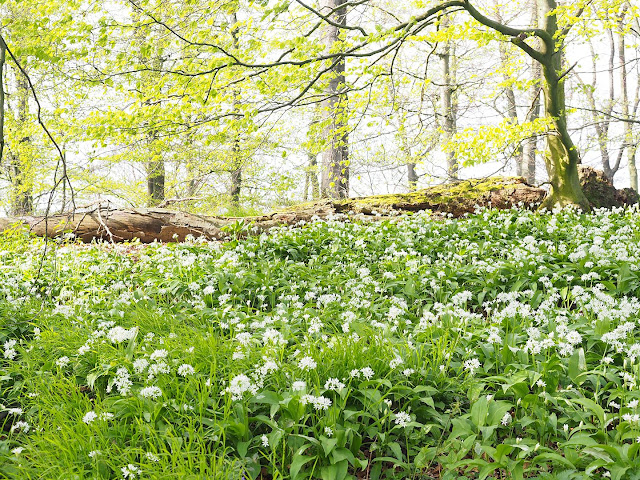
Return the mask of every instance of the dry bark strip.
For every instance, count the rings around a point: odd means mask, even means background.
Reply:
[[[0,232],[19,224],[26,226],[34,235],[56,237],[68,231],[86,243],[98,239],[116,242],[138,239],[143,243],[181,241],[188,235],[220,240],[229,237],[229,226],[246,226],[245,232],[263,232],[277,226],[296,225],[302,221],[308,222],[315,218],[326,218],[336,214],[349,214],[359,219],[375,219],[404,212],[427,210],[456,217],[473,212],[477,206],[506,209],[516,207],[534,209],[545,199],[546,190],[528,185],[522,177],[493,177],[482,180],[469,180],[457,183],[432,187],[414,193],[385,195],[335,200],[326,199],[274,212],[268,215],[238,218],[199,215],[159,208],[113,209],[99,206],[81,213],[43,217],[0,218]]]

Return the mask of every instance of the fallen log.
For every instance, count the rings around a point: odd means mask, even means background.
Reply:
[[[85,242],[99,239],[115,242],[120,242],[139,239],[142,243],[184,241],[187,235],[220,240],[228,238],[232,231],[242,234],[267,231],[275,226],[292,225],[338,214],[347,214],[359,219],[375,219],[400,213],[427,210],[440,214],[458,217],[472,212],[478,207],[490,207],[500,209],[508,209],[514,207],[536,209],[546,196],[546,190],[529,185],[520,177],[492,177],[480,180],[467,180],[450,184],[435,186],[411,193],[370,196],[337,200],[325,199],[283,209],[264,216],[236,217],[206,216],[159,208],[115,209],[98,205],[83,212],[45,217],[31,216],[12,218],[0,218],[0,232],[21,224],[36,235],[54,237],[69,233]],[[597,192],[607,191],[608,200],[628,204],[637,202],[637,195],[629,197],[629,192],[617,191],[599,175],[584,167],[580,174],[585,180],[583,186],[586,192],[596,189],[591,183],[597,180]],[[593,202],[595,206],[601,206],[599,200]]]
[[[24,225],[35,235],[55,237],[69,232],[86,243],[96,239],[117,242],[139,239],[141,243],[183,241],[187,235],[221,240],[228,237],[231,230],[260,232],[267,231],[275,226],[292,225],[338,214],[349,214],[362,219],[368,219],[408,212],[427,210],[457,217],[472,212],[478,206],[490,206],[496,208],[510,208],[515,205],[533,209],[542,201],[546,193],[543,189],[527,185],[522,178],[492,178],[481,180],[471,180],[433,187],[411,193],[352,198],[340,200],[325,199],[280,210],[267,215],[237,218],[233,217],[207,216],[158,208],[116,209],[100,206],[71,214],[55,215],[47,217],[29,216],[14,218],[0,218],[0,232],[17,225]]]

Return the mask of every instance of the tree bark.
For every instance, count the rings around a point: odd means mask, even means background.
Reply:
[[[231,154],[231,186],[230,190],[231,206],[237,209],[240,207],[240,200],[243,183],[243,164],[241,156],[241,147],[240,130],[234,127],[233,134]],[[239,49],[239,43],[238,30],[235,26],[237,22],[237,13],[234,11],[231,16],[231,21],[234,26],[231,31],[233,49],[236,53]],[[240,100],[240,90],[235,87],[233,91],[232,110],[237,114],[239,110]]]
[[[512,77],[509,71],[508,65],[509,61],[506,43],[500,42],[499,46],[499,50],[504,79],[506,86],[504,91],[507,102],[507,115],[512,124],[516,125],[519,123],[518,119],[516,99],[514,90],[511,83]],[[516,176],[525,176],[525,169],[523,151],[523,145],[518,145],[514,155],[514,159],[516,167]],[[498,2],[496,0],[495,5],[495,12],[497,20],[503,24],[503,19],[500,11]]]
[[[451,41],[447,41],[440,56],[442,64],[443,83],[441,89],[441,114],[444,118],[443,127],[446,141],[450,141],[456,130],[456,109],[454,99],[455,67],[452,66],[453,48]],[[450,180],[456,180],[458,172],[458,165],[453,151],[446,152],[447,170],[447,174]],[[449,25],[448,17],[444,17],[441,27],[445,28]]]
[[[6,58],[6,50],[4,42],[0,39],[0,165],[3,161],[4,148],[5,144],[4,128],[5,118],[5,100],[4,81],[5,77],[4,73],[4,69]]]
[[[541,104],[540,99],[542,76],[540,63],[536,59],[531,59],[531,75],[533,83],[530,89],[530,105],[526,117],[526,122],[531,123],[540,117]],[[528,183],[535,184],[536,180],[536,154],[538,146],[538,139],[535,135],[525,141],[523,148],[523,173]],[[538,28],[538,12],[536,0],[531,0],[531,10],[532,24],[534,28]]]
[[[542,206],[550,209],[559,206],[576,205],[585,210],[590,210],[590,205],[581,188],[577,168],[580,161],[578,152],[568,132],[567,123],[564,85],[565,77],[562,71],[562,39],[555,38],[559,32],[555,12],[558,6],[556,0],[538,0],[539,26],[549,35],[542,41],[542,72],[544,80],[542,86],[545,99],[545,113],[552,121],[555,130],[547,135],[548,150],[545,154],[545,162],[551,186],[550,193]]]
[[[618,26],[619,46],[619,50],[618,54],[619,62],[620,82],[622,98],[622,114],[623,118],[627,119],[631,118],[630,113],[630,107],[628,89],[628,83],[625,46],[624,21],[624,17],[626,13],[626,8],[621,15]],[[627,152],[628,169],[630,178],[630,185],[633,190],[638,192],[638,173],[636,163],[636,156],[638,145],[634,140],[632,123],[628,121],[624,123],[624,146]],[[636,109],[639,102],[636,99],[635,105]],[[640,88],[640,80],[638,84]]]
[[[31,140],[29,136],[24,136],[19,139],[17,143],[11,146],[7,156],[9,161],[10,176],[11,182],[11,214],[19,216],[31,214],[33,210],[33,204],[32,181],[30,177],[30,164],[31,162],[29,153],[25,151],[25,147]],[[29,120],[29,85],[26,77],[16,68],[17,86],[17,99],[18,99],[16,120],[18,124],[18,128],[26,128]]]
[[[345,70],[346,66],[344,56],[334,61],[326,91],[327,98],[323,103],[326,126],[325,135],[328,146],[322,154],[322,170],[321,193],[323,197],[336,198],[347,198],[349,193],[349,174],[347,108],[347,95],[343,92],[345,81]],[[330,15],[335,24],[346,26],[346,6],[347,0],[325,0],[325,9],[329,12],[335,12]],[[326,24],[325,43],[327,50],[334,48],[339,41],[341,32],[337,26]]]
[[[410,192],[413,192],[417,190],[417,186],[419,178],[416,171],[416,164],[412,162],[407,163],[407,167],[408,187]]]

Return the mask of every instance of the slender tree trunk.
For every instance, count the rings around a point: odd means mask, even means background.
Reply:
[[[623,20],[626,9],[620,18],[618,35],[619,39],[619,50],[618,55],[619,61],[620,83],[622,99],[622,110],[623,118],[628,119],[630,118],[627,69],[626,63],[625,40],[624,27]],[[638,192],[638,173],[636,165],[636,156],[638,144],[633,141],[633,130],[632,123],[628,121],[624,123],[624,146],[627,151],[628,168],[630,179],[630,185],[633,190]]]
[[[456,130],[456,109],[454,100],[455,68],[452,68],[453,47],[451,42],[447,41],[440,56],[442,62],[443,84],[441,88],[441,114],[443,117],[443,128],[446,141],[450,141]],[[446,153],[447,169],[447,173],[450,180],[457,179],[458,167],[454,152],[450,151]],[[446,16],[442,23],[445,29],[448,25],[448,21]]]
[[[593,73],[590,85],[586,84],[580,79],[580,82],[585,86],[584,90],[588,101],[596,134],[598,145],[600,151],[602,168],[605,175],[609,180],[613,181],[613,178],[619,167],[622,156],[618,156],[618,160],[612,164],[609,148],[610,115],[612,111],[615,100],[614,73],[615,49],[615,43],[612,31],[608,29],[609,39],[609,92],[607,103],[599,107],[596,103],[594,92],[597,88],[598,75],[597,54],[591,42],[590,47]]]
[[[525,141],[523,149],[523,174],[530,185],[536,183],[536,154],[538,146],[538,139],[535,135]],[[540,83],[541,71],[540,64],[534,60],[532,62],[532,76],[535,81],[530,90],[530,105],[526,120],[529,123],[535,121],[540,115]]]
[[[146,136],[146,151],[142,154],[148,157],[143,160],[145,166],[145,170],[147,183],[147,206],[152,207],[160,204],[166,199],[165,184],[165,165],[162,148],[158,144],[158,132],[153,126],[153,119],[145,125],[147,129]],[[150,66],[152,71],[146,72],[142,72],[140,80],[143,85],[152,83],[157,81],[157,72],[161,71],[162,67],[162,59],[159,52],[154,52],[149,56],[139,49],[136,54],[141,64]],[[145,32],[142,26],[139,26],[133,37],[141,47],[143,45],[148,35],[154,38],[154,34],[153,29]],[[139,13],[135,9],[131,16],[135,22],[141,22],[141,18]],[[143,100],[142,105],[152,109],[151,100]]]
[[[232,207],[239,208],[240,204],[240,200],[243,183],[243,164],[241,156],[241,133],[239,129],[233,128],[233,139],[231,163],[231,183],[230,194]],[[233,91],[233,103],[232,107],[234,112],[238,112],[240,103],[240,90],[236,87]],[[234,52],[239,51],[239,44],[238,31],[237,27],[233,27],[231,31]],[[237,22],[237,13],[233,12],[231,16],[231,21],[234,26]]]
[[[328,145],[322,156],[322,176],[321,193],[323,197],[338,198],[347,198],[349,191],[349,171],[347,119],[347,95],[342,91],[345,83],[345,61],[344,57],[335,61],[326,91],[327,98],[323,103],[325,118],[328,124],[325,130],[325,135]],[[346,25],[346,6],[347,0],[325,0],[324,5],[327,12],[335,12],[330,15],[335,24]],[[325,44],[327,49],[331,49],[340,39],[340,29],[332,25],[326,25]]]
[[[320,195],[320,189],[317,172],[317,156],[311,152],[307,152],[308,162],[305,174],[305,185],[303,201],[319,199]]]
[[[8,157],[10,164],[10,174],[12,186],[11,211],[13,215],[27,215],[33,212],[33,196],[30,175],[30,170],[29,166],[30,162],[29,155],[25,148],[31,140],[29,136],[23,136],[9,153]],[[27,128],[29,109],[28,103],[29,93],[29,85],[26,77],[20,71],[16,70],[17,84],[17,89],[16,93],[18,99],[16,119],[20,128]]]
[[[504,81],[506,85],[505,90],[505,94],[507,102],[507,115],[512,124],[516,125],[519,123],[518,119],[515,93],[511,82],[512,78],[508,66],[509,60],[507,47],[505,43],[501,42],[499,44],[499,50]],[[524,176],[523,147],[519,144],[514,154],[514,159],[516,167],[516,176]],[[499,7],[497,0],[495,3],[495,11],[496,17],[499,22],[503,23],[503,19]]]
[[[157,206],[165,200],[165,163],[161,156],[157,155],[160,157],[147,162],[147,192],[149,197],[148,206]],[[151,132],[149,138],[148,144],[150,145],[150,149],[153,149],[153,143],[156,137],[155,132]]]
[[[0,165],[3,161],[4,148],[5,144],[4,128],[5,118],[5,100],[4,81],[5,75],[4,75],[6,56],[6,50],[4,42],[0,39]]]
[[[416,164],[412,162],[407,163],[407,167],[408,187],[410,192],[413,192],[417,190],[417,186],[419,177],[416,172]]]

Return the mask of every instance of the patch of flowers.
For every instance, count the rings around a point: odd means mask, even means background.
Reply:
[[[437,470],[443,479],[500,477],[529,478],[625,478],[640,470],[640,216],[637,209],[600,211],[587,215],[572,211],[541,213],[481,210],[462,219],[435,219],[421,213],[363,224],[339,217],[224,243],[199,241],[131,248],[104,245],[48,244],[15,231],[0,238],[0,348],[0,416],[5,434],[0,441],[0,475],[9,478],[293,478],[418,478]]]

